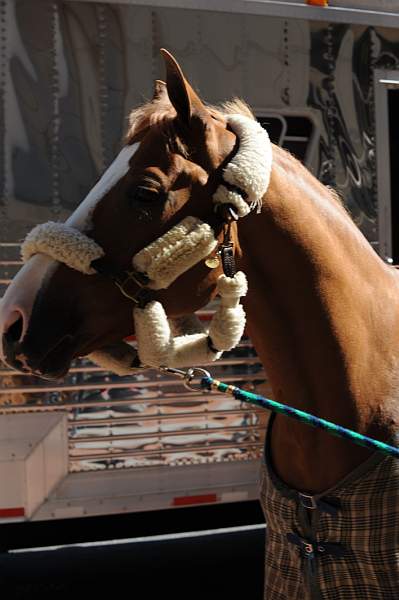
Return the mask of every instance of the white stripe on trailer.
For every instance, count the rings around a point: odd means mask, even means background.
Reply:
[[[147,542],[162,541],[194,538],[232,533],[261,530],[267,528],[265,523],[258,524],[215,529],[186,532],[151,536],[135,538],[116,539],[112,540],[92,542],[87,542],[76,544],[69,544],[55,546],[13,549],[9,550],[9,554],[15,554],[31,552],[59,550],[66,548],[97,547]]]

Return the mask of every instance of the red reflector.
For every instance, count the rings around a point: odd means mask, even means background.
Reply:
[[[16,507],[14,508],[6,508],[0,509],[0,518],[5,518],[20,517],[25,515],[25,512],[24,507]]]
[[[172,505],[175,506],[190,505],[204,503],[209,503],[216,502],[218,499],[216,494],[207,494],[203,495],[189,496],[175,497],[173,500]]]
[[[136,340],[136,336],[135,335],[131,335],[124,338],[124,341],[129,342],[134,342]]]

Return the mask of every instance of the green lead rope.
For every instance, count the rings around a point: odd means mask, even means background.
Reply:
[[[201,379],[201,388],[208,390],[215,389],[223,393],[230,393],[238,400],[247,402],[293,418],[313,427],[324,429],[335,436],[350,440],[359,445],[374,449],[399,459],[399,448],[390,445],[374,439],[333,423],[327,420],[319,418],[309,413],[294,408],[261,396],[221,382],[209,376],[206,376]]]

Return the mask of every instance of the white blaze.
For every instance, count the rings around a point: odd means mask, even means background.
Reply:
[[[80,230],[84,230],[90,221],[91,216],[97,203],[117,184],[120,179],[125,176],[129,169],[129,164],[130,160],[140,145],[137,143],[124,147],[116,158],[82,202],[67,220],[66,224]]]

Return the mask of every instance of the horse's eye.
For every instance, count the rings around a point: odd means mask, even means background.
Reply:
[[[149,188],[137,186],[132,187],[128,188],[127,192],[127,198],[131,201],[142,203],[147,203],[156,201],[160,199],[162,195],[160,192]]]

